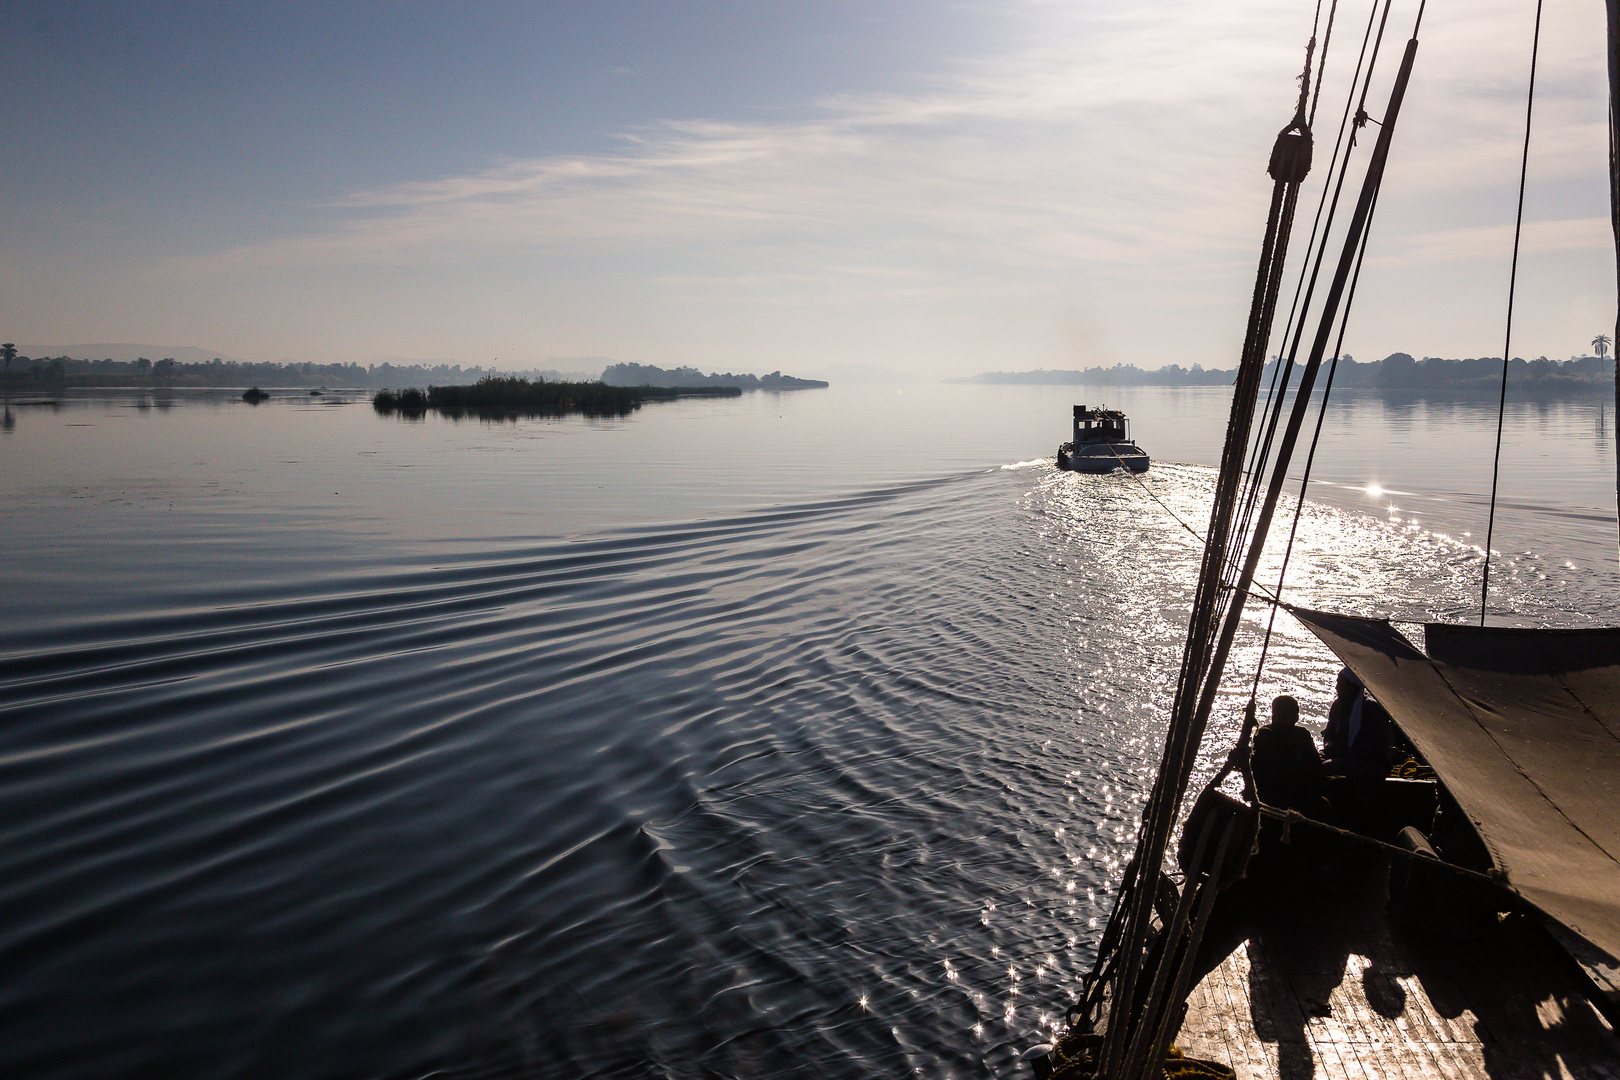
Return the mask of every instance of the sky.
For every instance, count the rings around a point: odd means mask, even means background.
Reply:
[[[328,362],[407,358],[522,369],[631,362],[712,370],[809,372],[867,363],[925,378],[1123,364],[1236,366],[1271,185],[1264,171],[1272,140],[1291,115],[1315,0],[1089,0],[523,3],[12,2],[0,8],[0,56],[9,74],[0,113],[9,153],[0,177],[0,335],[28,354],[88,341],[194,345],[244,359]],[[1354,357],[1501,355],[1535,3],[1524,0],[1429,4],[1345,346]],[[1546,0],[1511,353],[1565,359],[1615,327],[1615,270],[1608,220],[1603,5],[1593,0]],[[1294,266],[1298,267],[1371,7],[1345,0],[1337,12]],[[1378,119],[1418,1],[1395,0],[1366,109]]]

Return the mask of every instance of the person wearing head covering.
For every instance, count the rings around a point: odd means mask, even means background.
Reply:
[[[1322,733],[1324,762],[1328,776],[1346,778],[1362,784],[1373,784],[1388,775],[1391,762],[1390,717],[1387,711],[1367,693],[1361,681],[1346,667],[1339,673],[1335,700],[1330,707],[1328,722]]]

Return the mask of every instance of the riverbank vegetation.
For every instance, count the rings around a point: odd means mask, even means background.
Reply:
[[[294,387],[395,388],[402,386],[472,386],[486,379],[528,378],[536,384],[551,385],[579,377],[581,386],[593,381],[627,387],[648,385],[659,388],[725,388],[778,390],[824,388],[828,383],[782,375],[779,371],[763,376],[730,373],[706,375],[693,368],[664,369],[640,364],[608,364],[599,380],[590,380],[583,372],[570,375],[550,370],[506,371],[449,363],[393,364],[254,362],[220,359],[187,363],[168,357],[155,360],[143,357],[132,360],[26,356],[11,347],[0,375],[0,384],[18,389],[85,387],[143,389],[161,387],[187,388],[232,387],[290,388]]]
[[[82,359],[65,356],[38,358],[18,355],[0,376],[0,382],[15,388],[78,387],[145,389],[158,387],[191,388],[252,386],[281,388],[321,386],[325,387],[378,388],[431,382],[438,385],[467,384],[494,373],[494,369],[448,364],[395,365],[391,363],[364,365],[356,363],[265,363],[216,360],[185,364],[170,358],[154,360],[142,357],[132,361]]]
[[[382,390],[373,397],[373,407],[381,414],[420,417],[430,409],[453,418],[471,415],[485,419],[527,415],[555,416],[578,414],[589,416],[624,416],[640,407],[644,402],[695,396],[710,397],[736,397],[742,393],[737,387],[617,387],[598,382],[532,381],[524,377],[486,376],[473,385],[430,386],[426,389]]]
[[[1502,359],[1490,357],[1458,359],[1434,357],[1416,358],[1401,351],[1378,361],[1362,363],[1347,355],[1341,358],[1334,376],[1335,389],[1415,390],[1447,390],[1466,394],[1500,390]],[[1195,364],[1191,370],[1172,364],[1150,372],[1128,364],[1077,370],[1042,370],[1019,372],[990,372],[949,382],[981,384],[1127,386],[1202,386],[1231,385],[1236,370],[1205,369]],[[1544,356],[1531,360],[1513,357],[1508,366],[1508,387],[1544,393],[1582,393],[1613,389],[1616,371],[1614,359],[1597,356],[1573,356],[1567,361],[1554,361]],[[1275,359],[1266,366],[1263,385],[1269,385],[1277,363]],[[1302,365],[1295,365],[1295,379]]]
[[[614,363],[603,370],[602,381],[610,385],[628,387],[645,386],[695,388],[708,387],[735,387],[741,390],[773,390],[826,389],[830,385],[824,381],[784,375],[778,370],[765,375],[720,373],[706,374],[693,367],[670,369],[634,363]]]

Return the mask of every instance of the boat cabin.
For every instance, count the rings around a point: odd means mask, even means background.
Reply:
[[[1074,443],[1076,447],[1089,442],[1129,442],[1128,421],[1121,410],[1108,410],[1104,405],[1094,408],[1084,405],[1074,405],[1073,409],[1074,417]]]

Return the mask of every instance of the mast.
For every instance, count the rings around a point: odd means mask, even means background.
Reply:
[[[1188,991],[1192,965],[1217,893],[1241,874],[1258,820],[1254,810],[1208,786],[1188,817],[1177,858],[1186,876],[1180,890],[1161,872],[1236,631],[1243,615],[1311,393],[1360,258],[1418,44],[1415,24],[1400,64],[1327,297],[1260,510],[1252,525],[1240,526],[1235,516],[1254,406],[1297,189],[1309,168],[1310,136],[1305,106],[1311,68],[1308,49],[1299,112],[1279,136],[1269,171],[1276,183],[1251,313],[1185,647],[1160,767],[1145,807],[1135,853],[1125,869],[1115,907],[1098,947],[1097,961],[1071,1014],[1075,1024],[1049,1055],[1047,1066],[1083,1064],[1084,1073],[1109,1080],[1137,1080],[1158,1074]],[[1094,1027],[1106,1008],[1106,1028],[1097,1034]],[[1372,82],[1369,68],[1361,96]],[[1327,253],[1325,236],[1317,265]],[[1358,108],[1358,127],[1367,114]]]
[[[1610,96],[1609,125],[1610,141],[1609,170],[1611,205],[1611,216],[1616,248],[1617,296],[1620,300],[1620,0],[1606,0],[1607,15],[1608,69]],[[1615,387],[1616,415],[1620,419],[1620,307],[1616,309]],[[1616,465],[1616,491],[1617,525],[1620,525],[1620,442],[1617,442]],[[1616,542],[1620,545],[1620,533]]]

